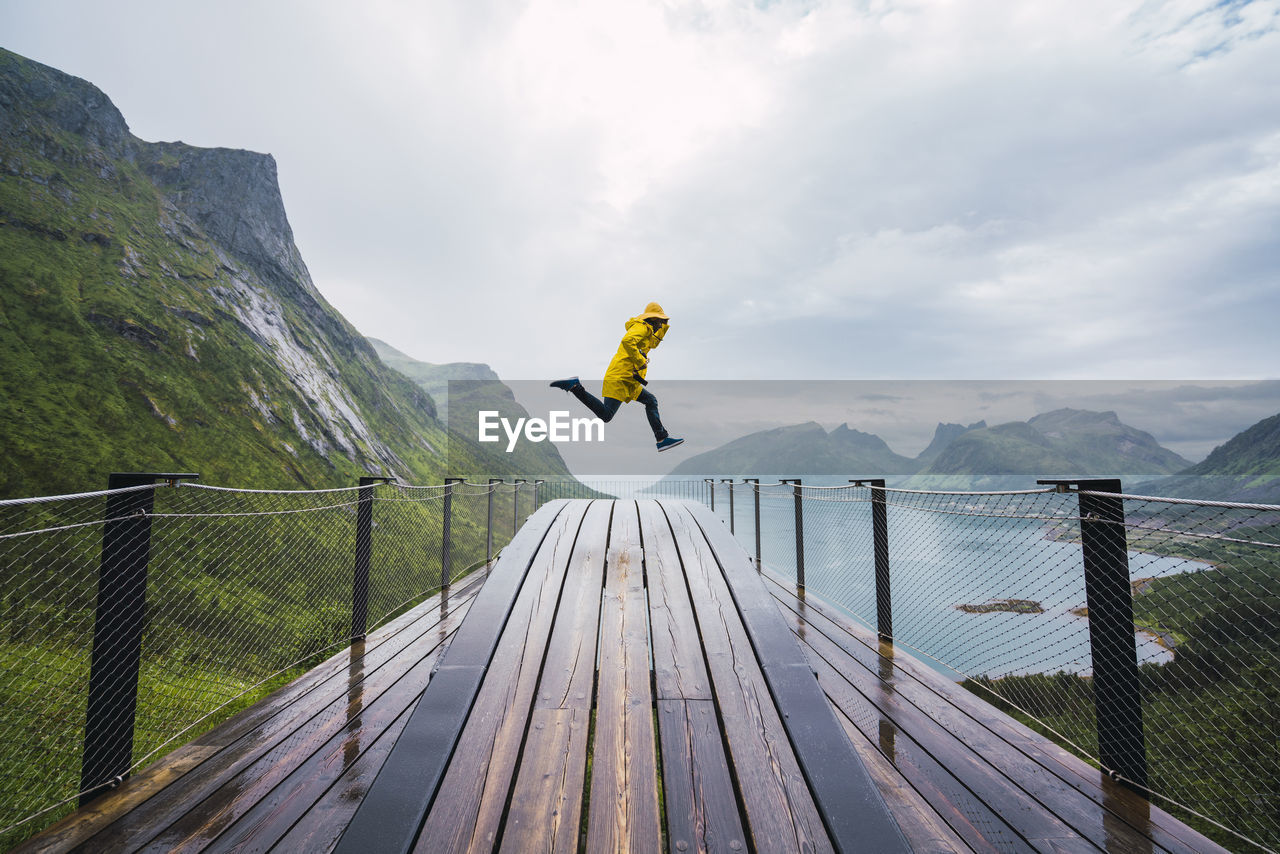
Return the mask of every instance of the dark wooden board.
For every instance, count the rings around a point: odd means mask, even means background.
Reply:
[[[668,850],[675,852],[739,852],[747,850],[747,843],[729,766],[725,755],[714,703],[709,700],[660,700],[658,704],[658,727],[660,733]]]
[[[372,744],[347,766],[339,780],[328,788],[276,844],[275,850],[283,852],[305,852],[315,854],[332,850],[394,745],[409,718],[413,707],[409,707],[374,740]]]
[[[514,854],[533,852],[576,852],[578,848],[584,790],[590,711],[576,708],[562,709],[535,709],[532,714],[530,730],[501,840],[500,850]]]
[[[665,505],[689,585],[712,682],[715,699],[732,760],[740,798],[757,851],[776,852],[829,851],[833,849],[752,651],[746,633],[709,545],[692,518],[677,505]]]
[[[886,655],[892,658],[895,692],[924,711],[942,729],[956,734],[989,762],[1079,832],[1101,846],[1122,850],[1145,851],[1154,848],[1182,853],[1226,851],[1124,787],[1116,785],[1097,770],[902,652],[894,657],[892,647],[883,644],[826,603],[813,597],[803,605],[789,586],[774,578],[771,583],[781,603],[805,616],[809,631],[820,631],[867,669],[884,670]]]
[[[351,673],[362,669],[367,691],[383,691],[422,658],[438,651],[442,644],[441,635],[461,623],[474,597],[470,596],[459,602],[451,598],[450,614],[441,620],[438,609],[375,645],[354,646],[342,654],[346,661],[346,673],[331,673],[322,690],[307,691],[286,706],[271,705],[275,713],[261,720],[255,713],[256,725],[162,791],[82,842],[84,851],[118,850],[143,846],[178,822],[201,823],[200,814],[188,819],[188,814],[222,790],[235,791],[237,779],[251,768],[271,768],[275,762],[262,762],[265,756],[293,755],[296,762],[303,753],[294,749],[304,745],[318,746],[344,724]]]
[[[772,696],[831,839],[838,850],[849,852],[869,848],[885,854],[907,851],[907,843],[876,786],[823,694],[799,644],[747,555],[721,522],[704,507],[686,504],[685,508],[712,546],[721,571],[738,610]]]
[[[885,645],[885,654],[873,651],[830,625],[815,625],[811,608],[807,634],[810,645],[847,676],[854,676],[860,667],[867,676],[850,681],[883,686],[886,699],[880,707],[901,725],[910,728],[915,738],[929,751],[951,758],[944,761],[948,768],[958,773],[964,770],[964,783],[995,805],[1025,801],[1037,807],[1028,813],[1033,816],[1053,815],[1063,825],[1019,828],[1035,844],[1038,839],[1063,838],[1065,830],[1110,851],[1150,851],[1151,841],[1131,828],[1125,833],[1119,827],[1106,828],[1100,808],[1044,768],[1028,760],[988,730],[979,726],[935,693],[930,692],[909,676],[901,676],[890,657],[892,646]],[[964,760],[956,758],[956,750],[964,753]],[[842,659],[836,649],[847,653]],[[882,680],[886,672],[890,682]]]
[[[361,679],[354,673],[353,690],[336,699],[328,712],[313,719],[314,725],[302,728],[197,805],[145,845],[145,851],[200,850],[209,845],[226,850],[257,850],[285,833],[290,827],[361,752],[361,742],[370,742],[417,701],[442,651],[434,637],[426,635],[413,666],[391,678],[394,673],[384,666],[372,679]]]
[[[578,504],[567,507],[556,520],[539,549],[511,613],[490,666],[428,817],[418,838],[415,850],[424,853],[492,850],[497,841],[546,648],[572,549],[587,506]]]
[[[198,777],[203,784],[218,773],[207,761],[226,750],[230,755],[263,748],[263,742],[305,713],[306,704],[316,696],[332,697],[331,685],[345,680],[350,668],[351,653],[347,648],[242,712],[133,775],[120,788],[97,799],[14,850],[18,852],[37,849],[69,850],[119,821],[122,827],[137,827],[149,823],[145,816],[169,798],[179,780],[190,771],[198,770],[199,774],[181,784],[189,787]],[[422,632],[434,627],[440,619],[441,596],[437,595],[371,633],[363,645],[355,645],[372,664],[379,655],[384,661]],[[454,591],[454,603],[465,603],[479,588],[478,574]],[[159,798],[141,813],[134,814],[158,794]]]
[[[565,509],[567,501],[552,501],[535,512],[507,546],[451,642],[447,656],[428,685],[392,751],[335,849],[346,854],[363,854],[369,850],[410,852],[429,810],[508,617],[528,571],[556,517]]]
[[[638,501],[644,549],[650,614],[656,699],[685,699],[710,700],[712,695],[693,608],[669,523],[657,500]]]
[[[806,627],[805,644],[815,655],[810,656],[824,689],[869,739],[880,737],[882,722],[895,730],[895,764],[917,789],[934,791],[929,799],[942,814],[967,815],[969,825],[993,846],[1028,846],[1023,850],[1046,850],[1053,840],[1074,840],[1080,847],[1092,845],[1038,801],[991,766],[957,735],[948,732],[896,692],[896,675],[890,661],[882,670],[878,661],[874,671],[863,666],[810,624]],[[794,629],[799,632],[799,617],[795,612],[783,609]],[[973,846],[979,844],[955,824],[951,825]]]
[[[1006,816],[983,800],[987,792],[974,793],[945,765],[950,756],[936,757],[918,745],[891,717],[884,715],[831,664],[820,656],[812,659],[821,684],[835,705],[854,725],[865,739],[888,748],[886,758],[914,789],[919,792],[957,835],[976,852],[1030,852],[1038,850],[1014,829],[1007,820],[1016,820],[1020,814],[1030,814],[1030,804],[1012,805],[1012,815]],[[1011,799],[1007,797],[1002,800],[1007,804]]]
[[[572,708],[590,712],[593,703],[601,594],[613,505],[612,501],[596,501],[588,508],[566,576],[565,591],[550,642],[536,701],[536,708]]]
[[[891,728],[881,727],[879,743],[873,745],[842,711],[836,708],[837,717],[879,788],[913,852],[917,854],[948,854],[952,852],[969,852],[973,850],[942,818],[922,795],[913,788],[886,757],[894,755],[893,742],[895,734]]]
[[[638,516],[634,502],[617,501],[614,508],[600,619],[599,679],[586,845],[588,851],[658,851],[662,845],[658,811],[656,748],[649,664],[648,622]]]

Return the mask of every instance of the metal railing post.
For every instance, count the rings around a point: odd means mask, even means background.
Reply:
[[[721,480],[728,484],[729,504],[729,525],[731,534],[735,533],[734,506],[733,478]]]
[[[452,552],[451,546],[452,497],[454,484],[463,482],[463,478],[445,478],[444,483],[445,488],[443,500],[442,549],[441,587],[447,589],[451,583]]]
[[[797,581],[797,590],[805,590],[804,541],[803,530],[802,481],[799,477],[792,479],[783,479],[779,482],[793,484],[793,491],[795,506],[796,565]]]
[[[491,564],[493,557],[493,533],[494,511],[494,497],[496,490],[494,484],[503,482],[501,478],[491,478],[488,479],[489,487],[487,497],[487,517],[486,562]]]
[[[531,514],[538,509],[537,495],[539,485],[546,482],[542,480],[534,479],[533,484]]]
[[[744,478],[744,483],[750,483],[754,484],[752,489],[754,498],[754,516],[755,558],[756,566],[758,571],[762,570],[761,559],[760,505],[759,478]]]
[[[871,487],[871,501],[877,624],[877,633],[880,639],[890,642],[893,638],[892,607],[889,564],[889,555],[886,496],[885,489],[886,483],[885,479],[863,479],[861,480],[849,480],[852,484]]]
[[[373,498],[376,485],[393,480],[388,477],[360,477],[356,521],[355,562],[353,571],[352,602],[352,640],[364,639],[367,632],[369,576],[372,547]]]
[[[714,513],[715,507],[715,483],[714,479],[704,479],[704,482],[710,485],[710,508]]]
[[[520,486],[528,481],[521,479],[514,480],[515,488],[513,498],[513,518],[512,537],[514,537],[519,528],[519,517],[518,510],[520,491]]]
[[[103,793],[98,789],[108,784],[113,788],[128,776],[132,758],[144,624],[154,489],[107,495],[92,646],[81,775],[81,807]],[[197,478],[199,474],[113,473],[109,475],[108,490],[117,490],[153,484],[156,480],[167,480],[174,486],[179,480]]]
[[[1115,479],[1037,481],[1057,486],[1060,492],[1077,491],[1079,500],[1080,523],[1088,616],[1099,758],[1104,769],[1121,780],[1145,787],[1147,783],[1147,764],[1128,555],[1121,480]]]

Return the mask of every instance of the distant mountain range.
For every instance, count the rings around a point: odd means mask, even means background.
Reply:
[[[1019,422],[988,426],[983,421],[968,426],[940,423],[929,446],[914,459],[895,454],[881,438],[842,425],[829,433],[815,422],[754,433],[681,463],[672,474],[703,474],[744,475],[756,473],[882,475],[911,475],[928,479],[931,484],[973,486],[974,478],[1080,476],[1092,474],[1169,474],[1189,467],[1190,462],[1159,445],[1151,435],[1123,424],[1115,413],[1062,409]]]
[[[296,247],[269,154],[138,140],[108,97],[91,84],[0,48],[0,384],[0,498],[99,489],[111,471],[199,471],[208,483],[264,487],[350,486],[360,474],[384,474],[415,483],[437,482],[447,473],[483,473],[482,460],[446,457],[447,433],[431,396],[441,378],[473,367],[432,365],[433,377],[408,377],[384,363],[375,350],[318,292]],[[499,461],[518,472],[518,453]]]
[[[940,488],[984,489],[1030,486],[1036,478],[1172,474],[1191,466],[1191,462],[1160,445],[1150,434],[1122,423],[1114,412],[1061,409],[1033,417],[1025,422],[1013,422],[965,431],[944,446],[931,463],[922,467],[912,485]]]
[[[844,424],[829,432],[813,422],[752,433],[682,462],[671,475],[743,476],[764,475],[884,476],[908,488],[977,490],[1031,487],[1037,478],[1122,476],[1126,491],[1139,494],[1280,504],[1280,414],[1264,419],[1217,448],[1198,465],[1163,447],[1148,433],[1123,424],[1114,412],[1061,409],[1021,421],[989,426],[984,421],[966,426],[940,422],[929,446],[913,459],[895,454],[880,437],[858,431]]]

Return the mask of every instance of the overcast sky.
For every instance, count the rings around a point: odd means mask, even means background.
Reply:
[[[271,152],[297,242],[321,292],[362,331],[424,361],[483,361],[509,380],[601,375],[628,318],[656,299],[674,316],[671,332],[653,360],[650,379],[1266,379],[1280,376],[1280,0],[1233,2],[1095,0],[865,2],[702,0],[438,0],[431,2],[5,0],[0,6],[0,44],[92,82],[108,93],[138,137]]]

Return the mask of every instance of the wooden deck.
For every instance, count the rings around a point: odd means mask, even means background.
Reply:
[[[1025,728],[779,579],[759,574],[720,521],[702,507],[677,501],[579,501],[549,503],[534,514],[490,573],[431,600],[225,724],[175,752],[21,847],[23,851],[471,851],[1001,851],[1207,852],[1224,850]]]

